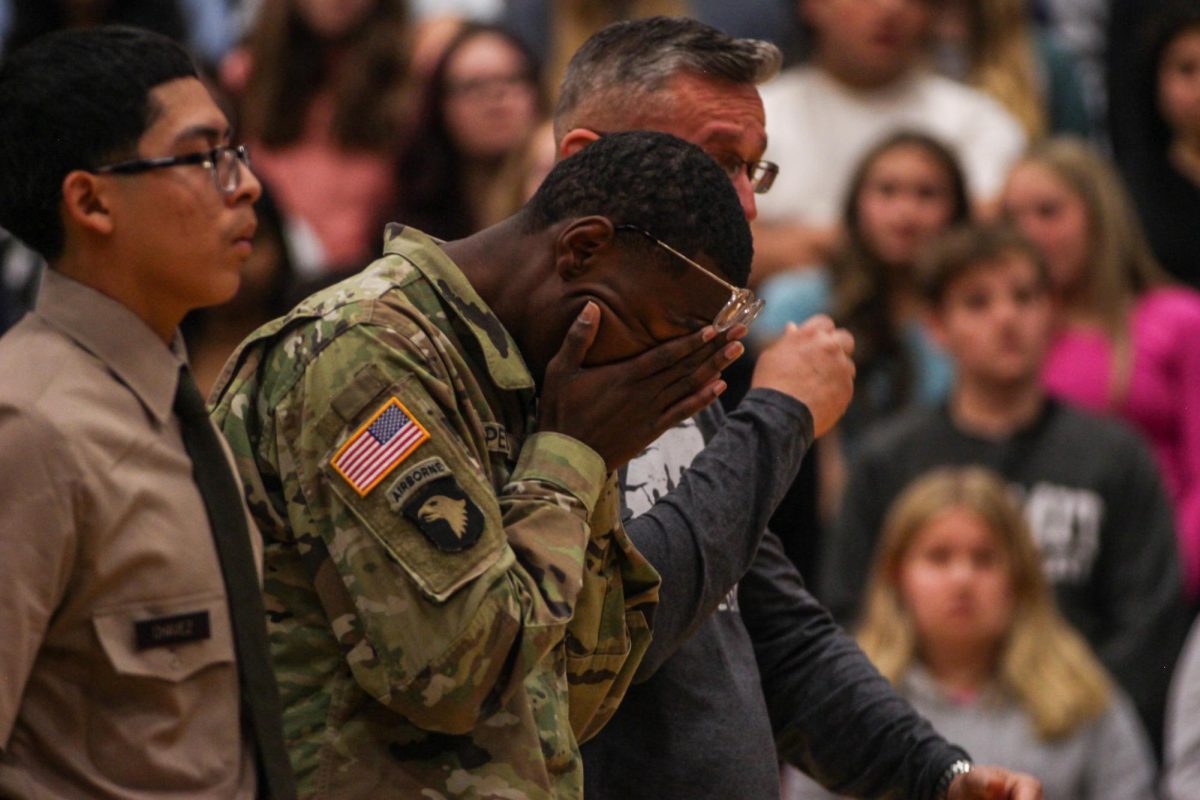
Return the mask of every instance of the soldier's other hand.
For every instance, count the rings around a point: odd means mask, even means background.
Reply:
[[[600,322],[599,308],[590,301],[570,328],[560,350],[547,366],[539,407],[539,430],[568,434],[595,449],[611,471],[626,463],[665,431],[711,404],[727,388],[719,373],[743,353],[743,344],[733,341],[746,333],[741,325],[719,335],[712,326],[672,339],[629,359],[600,366],[584,366],[585,356],[596,336]]]
[[[969,772],[956,776],[951,784],[947,793],[947,800],[1043,800],[1043,791],[1040,782],[1030,775],[1010,771],[996,767],[976,765]]]
[[[855,368],[853,361],[854,341],[849,332],[836,326],[828,316],[818,314],[800,325],[789,323],[781,336],[760,354],[752,377],[751,388],[773,388],[805,403],[813,417],[816,436],[820,436],[833,427],[845,411],[852,397]]]

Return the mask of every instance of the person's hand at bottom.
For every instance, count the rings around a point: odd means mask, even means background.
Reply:
[[[1043,800],[1043,791],[1040,782],[1032,776],[992,766],[982,765],[973,765],[969,772],[956,776],[950,785],[946,796],[947,800]]]

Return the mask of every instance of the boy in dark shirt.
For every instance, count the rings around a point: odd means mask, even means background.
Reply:
[[[1093,417],[1047,398],[1038,378],[1053,324],[1046,269],[1031,245],[1001,227],[971,227],[951,233],[929,256],[920,277],[930,310],[931,332],[956,363],[956,384],[947,406],[910,412],[870,433],[852,469],[840,516],[820,580],[820,595],[841,622],[854,621],[885,510],[904,487],[927,470],[946,465],[982,464],[1004,475],[1020,495],[1063,616],[1078,628],[1135,703],[1152,738],[1159,738],[1166,687],[1179,642],[1182,600],[1171,509],[1151,455],[1135,434],[1116,421]]]

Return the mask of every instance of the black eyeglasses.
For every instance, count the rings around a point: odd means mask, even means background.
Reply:
[[[718,159],[718,163],[729,177],[731,181],[735,181],[739,175],[745,175],[749,181],[754,194],[764,194],[769,191],[779,173],[779,165],[769,161],[760,161],[748,162],[736,157],[731,157],[726,159]]]
[[[636,226],[625,224],[613,226],[616,231],[628,231],[636,233],[647,238],[663,249],[704,273],[730,291],[730,297],[714,318],[713,324],[718,332],[723,332],[739,324],[749,327],[761,312],[765,302],[756,296],[750,289],[735,287],[712,271],[663,242],[645,230]]]
[[[241,185],[241,172],[240,165],[250,166],[250,158],[245,146],[219,146],[203,152],[174,156],[131,160],[102,166],[92,171],[103,174],[135,174],[162,168],[185,165],[201,165],[210,170],[217,189],[224,197],[233,194]]]
[[[754,194],[765,194],[770,190],[779,173],[779,166],[773,162],[763,160],[748,162],[736,156],[722,157],[717,157],[710,154],[727,175],[731,181],[735,181],[739,176],[744,174],[747,178]],[[603,137],[611,134],[611,132],[588,129],[599,136]]]

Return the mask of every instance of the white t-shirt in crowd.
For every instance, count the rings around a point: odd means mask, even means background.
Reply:
[[[1009,168],[1026,146],[1025,135],[1017,122],[997,101],[977,90],[923,70],[915,70],[887,88],[865,90],[850,88],[817,67],[804,66],[788,70],[762,88],[769,140],[766,158],[780,164],[780,173],[770,193],[757,199],[760,220],[829,225],[838,221],[849,179],[862,156],[876,142],[901,127],[935,135],[957,153],[967,176],[969,193],[979,201],[997,196]]]

